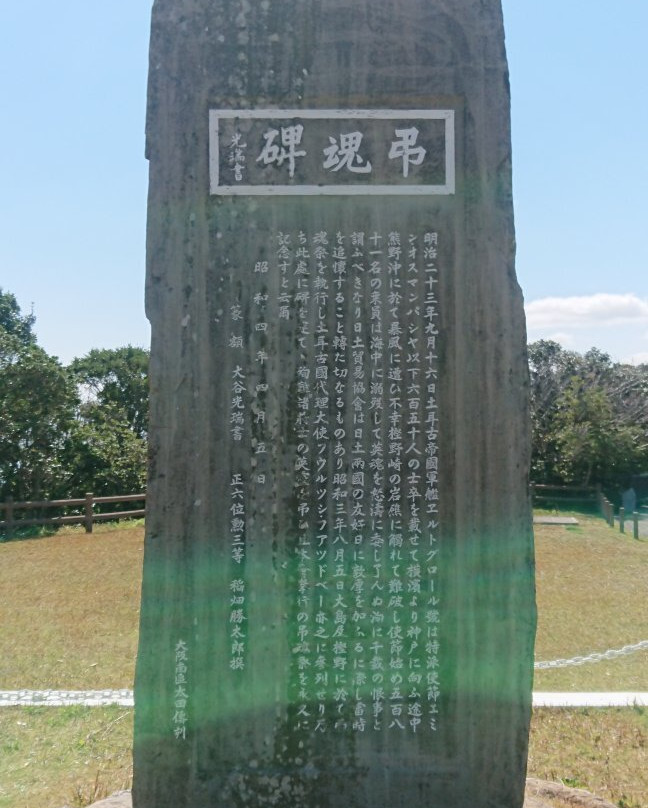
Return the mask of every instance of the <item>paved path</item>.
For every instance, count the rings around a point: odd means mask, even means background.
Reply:
[[[134,707],[133,691],[128,689],[114,690],[108,689],[97,691],[30,690],[6,691],[0,691],[0,707],[25,706],[51,706],[55,707],[68,706],[86,706],[95,707],[116,705],[127,707]]]
[[[533,707],[602,707],[648,706],[648,692],[533,692]]]
[[[95,707],[116,705],[126,707],[134,707],[133,691],[123,689],[118,690],[84,691],[61,691],[57,690],[37,691],[30,690],[8,691],[0,691],[0,707],[33,706],[84,706]],[[648,692],[577,693],[537,692],[533,694],[533,707],[605,707],[648,706]]]

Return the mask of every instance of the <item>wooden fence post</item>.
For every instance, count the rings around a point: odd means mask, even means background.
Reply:
[[[601,514],[605,514],[604,505],[604,498],[602,492],[602,488],[599,482],[596,486],[596,497],[599,511]]]
[[[614,512],[612,504],[609,500],[606,499],[606,504],[607,518],[608,524],[612,527],[614,527]]]
[[[639,539],[639,514],[636,510],[633,513],[633,535],[634,539]]]
[[[619,526],[621,534],[625,533],[625,509],[626,508],[622,507],[619,510]]]
[[[92,492],[85,494],[85,529],[86,533],[92,533],[93,529],[93,514],[94,496]]]
[[[14,516],[13,501],[13,497],[9,496],[6,500],[5,520],[6,522],[6,531],[7,539],[10,540],[13,538],[13,526]]]

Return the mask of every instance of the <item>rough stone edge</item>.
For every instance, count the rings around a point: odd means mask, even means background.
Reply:
[[[109,797],[93,804],[88,808],[132,808],[132,798],[130,789],[117,792]]]
[[[527,778],[525,806],[526,807],[526,799],[547,798],[554,800],[559,800],[566,806],[574,806],[574,808],[616,808],[613,804],[596,796],[585,790],[569,788],[559,783],[545,781],[534,778]],[[544,804],[540,801],[539,808]],[[534,808],[533,803],[528,808]]]
[[[524,808],[552,808],[544,799],[559,800],[567,808],[573,806],[573,808],[615,808],[614,805],[584,790],[569,788],[559,783],[555,783],[527,777],[526,786]],[[114,794],[108,798],[93,804],[90,808],[132,808],[132,799],[130,791],[122,791]]]

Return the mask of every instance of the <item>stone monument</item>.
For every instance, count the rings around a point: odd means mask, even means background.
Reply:
[[[133,796],[135,808],[521,808],[524,790],[535,621],[531,519],[528,492],[527,373],[523,305],[514,270],[508,80],[500,0],[154,0],[147,125],[150,179],[147,257],[147,313],[152,325],[149,504],[137,673]]]

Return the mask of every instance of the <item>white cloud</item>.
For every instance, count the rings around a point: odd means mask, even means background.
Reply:
[[[648,300],[641,299],[633,293],[623,294],[607,294],[602,293],[589,296],[575,297],[552,297],[539,299],[526,305],[527,324],[530,329],[584,328],[648,323]]]
[[[622,361],[624,364],[637,365],[644,364],[648,364],[648,352],[639,352],[632,355],[623,359]]]
[[[558,343],[567,349],[574,348],[576,344],[573,334],[565,332],[556,332],[540,336],[543,339],[553,341]]]

